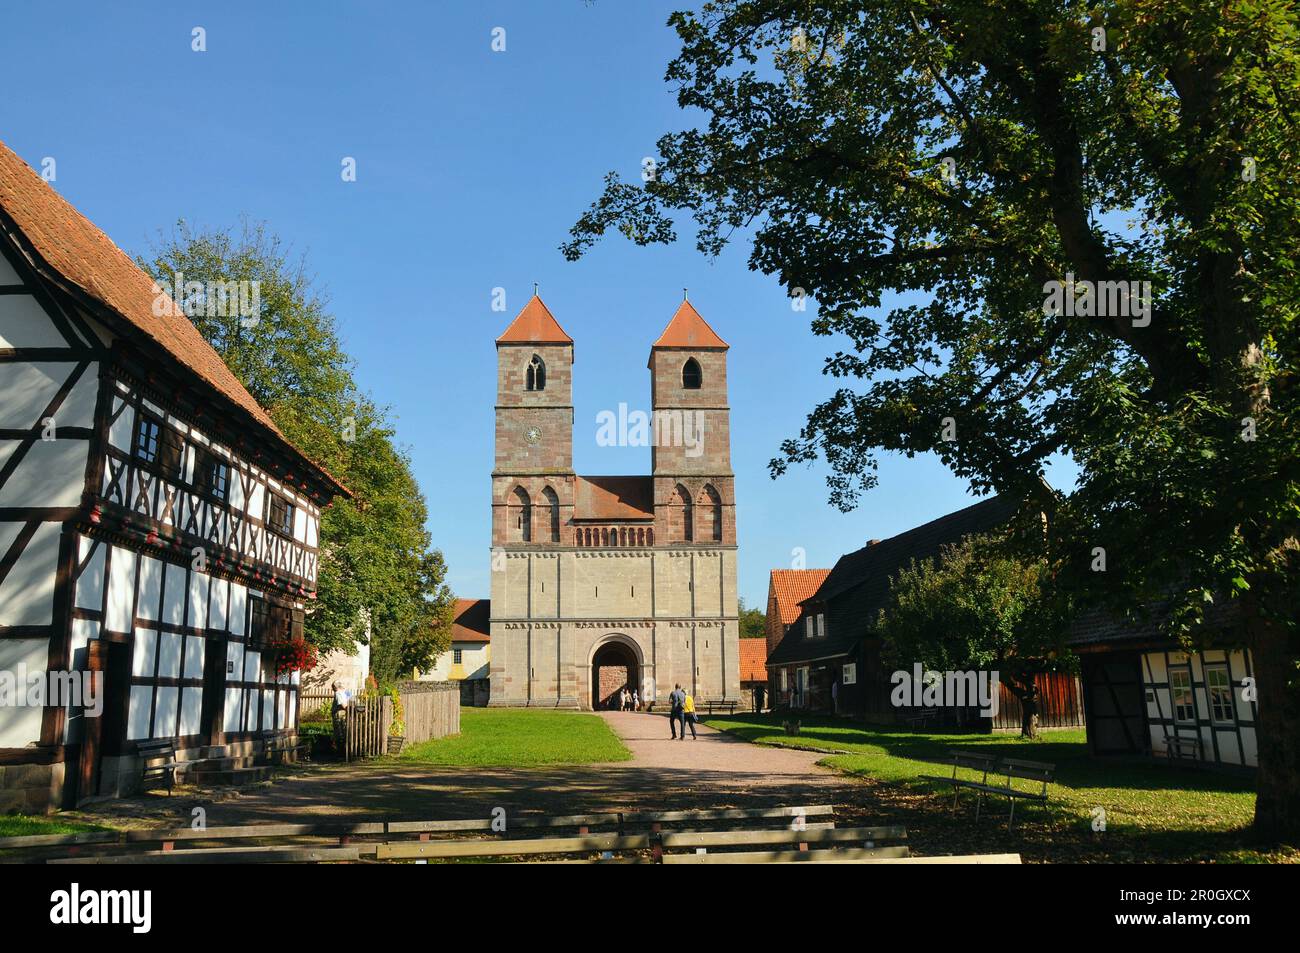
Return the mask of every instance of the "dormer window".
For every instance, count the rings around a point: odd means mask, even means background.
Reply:
[[[540,356],[534,354],[528,366],[526,373],[526,390],[531,391],[541,391],[545,389],[546,377],[545,365]]]
[[[682,384],[685,389],[700,389],[702,385],[702,373],[701,368],[697,360],[692,357],[687,360],[682,371]]]

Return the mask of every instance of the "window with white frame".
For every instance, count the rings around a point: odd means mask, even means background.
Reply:
[[[779,688],[781,692],[786,692],[788,689],[788,669],[783,668],[779,670]]]
[[[1231,680],[1226,665],[1206,666],[1205,673],[1207,694],[1212,721],[1221,724],[1231,724],[1235,722],[1235,713]]]
[[[819,612],[816,617],[816,632],[818,638],[822,638],[826,635],[825,622],[825,615]]]
[[[842,667],[841,683],[844,685],[851,685],[856,683],[856,663],[845,663]]]
[[[1169,669],[1169,680],[1171,699],[1175,721],[1180,724],[1189,723],[1195,723],[1195,707],[1191,683],[1191,676],[1190,669],[1186,667],[1178,667]]]
[[[805,617],[805,638],[812,639],[816,637],[815,624],[815,620],[813,616],[810,615]]]

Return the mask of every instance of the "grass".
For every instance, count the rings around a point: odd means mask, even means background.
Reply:
[[[413,745],[402,752],[399,760],[424,764],[472,767],[510,767],[598,763],[628,760],[632,755],[601,717],[588,713],[532,710],[467,708],[461,709],[461,734]]]
[[[48,817],[14,814],[0,816],[0,837],[8,837],[59,834],[69,834],[110,829],[103,826]]]
[[[781,717],[748,714],[708,719],[706,723],[755,743],[827,750],[820,763],[847,774],[900,787],[911,794],[927,794],[922,810],[946,809],[950,799],[937,796],[951,788],[919,779],[922,774],[950,775],[951,768],[938,766],[949,749],[962,748],[997,756],[1049,762],[1057,765],[1056,780],[1050,789],[1053,814],[1043,828],[1044,835],[1078,834],[1086,855],[1102,839],[1092,830],[1098,807],[1104,810],[1106,827],[1104,859],[1292,860],[1300,860],[1300,851],[1285,849],[1262,854],[1247,843],[1255,800],[1254,778],[1141,761],[1117,761],[1093,758],[1088,754],[1084,730],[1050,731],[1033,740],[1002,734],[919,733],[889,726],[867,726],[826,718],[802,718],[799,736],[785,735]],[[1025,818],[1039,817],[1038,806],[1022,809]],[[1005,815],[1005,799],[998,799],[993,809]]]

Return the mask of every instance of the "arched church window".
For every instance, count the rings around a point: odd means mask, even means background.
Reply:
[[[557,493],[548,485],[543,491],[542,495],[549,519],[549,538],[551,542],[560,542],[560,504]]]
[[[531,391],[539,391],[544,390],[546,381],[546,370],[545,365],[539,355],[534,354],[527,368],[526,375],[526,390]]]
[[[678,485],[675,490],[671,515],[671,537],[673,541],[690,542],[693,538],[692,503],[688,492],[683,486]]]
[[[698,519],[700,535],[719,542],[722,538],[722,505],[720,496],[712,485],[706,484],[701,491],[698,501]]]
[[[702,385],[702,371],[700,365],[694,357],[688,359],[683,367],[682,374],[682,383],[684,388],[689,389],[700,389]]]
[[[516,542],[530,542],[532,533],[532,523],[531,502],[528,493],[521,487],[517,487],[514,492],[508,510],[511,537]]]

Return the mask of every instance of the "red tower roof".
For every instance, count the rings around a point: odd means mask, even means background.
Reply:
[[[497,343],[539,343],[572,344],[572,340],[562,328],[538,296],[534,294],[518,315],[501,336],[497,339]]]
[[[719,337],[688,301],[684,300],[659,338],[653,346],[705,349],[726,349],[730,346]]]

